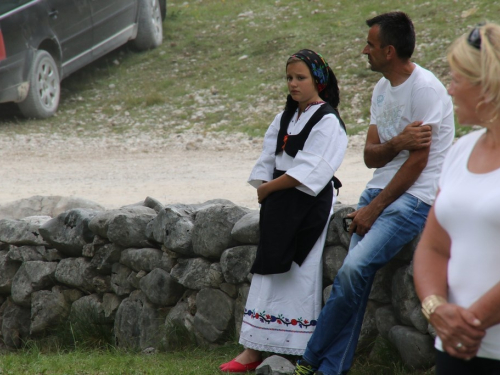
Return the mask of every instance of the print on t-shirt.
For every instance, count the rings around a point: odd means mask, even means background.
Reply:
[[[397,102],[384,102],[384,96],[380,94],[377,98],[377,105],[383,108],[377,116],[377,124],[376,122],[379,137],[382,142],[385,142],[391,139],[400,133],[400,121],[404,111],[405,105]]]

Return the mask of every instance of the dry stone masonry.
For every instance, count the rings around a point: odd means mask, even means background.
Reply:
[[[55,215],[21,216],[25,212],[34,213],[24,205],[17,218],[11,214],[17,210],[10,207],[11,216],[0,220],[0,344],[11,349],[20,348],[25,340],[46,334],[50,329],[87,311],[92,311],[102,324],[108,325],[117,346],[137,350],[167,350],[173,344],[168,327],[183,327],[201,346],[223,343],[239,331],[244,306],[252,276],[249,271],[255,257],[259,237],[258,212],[238,206],[227,200],[215,200],[193,205],[179,204],[165,206],[149,196],[144,202],[108,211],[84,199],[71,203],[66,211],[59,209]],[[364,321],[358,349],[371,348],[377,336],[390,340],[398,349],[405,363],[416,368],[427,368],[433,364],[433,333],[422,314],[412,281],[412,256],[417,239],[407,245],[400,255],[377,273]],[[328,298],[332,282],[347,253],[350,236],[343,230],[342,219],[355,208],[338,204],[330,224],[323,259],[324,298]]]

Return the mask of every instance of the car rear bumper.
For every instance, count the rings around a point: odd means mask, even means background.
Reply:
[[[23,101],[27,96],[29,87],[28,78],[29,67],[27,66],[27,62],[32,60],[33,51],[31,49],[17,55],[9,57],[6,59],[0,62],[0,103],[13,101],[18,102]]]

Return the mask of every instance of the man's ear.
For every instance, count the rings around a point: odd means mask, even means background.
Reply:
[[[395,47],[391,45],[389,45],[385,47],[386,49],[386,58],[389,60],[396,58],[397,58],[397,53]]]

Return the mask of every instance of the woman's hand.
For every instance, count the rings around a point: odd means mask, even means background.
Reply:
[[[257,192],[258,202],[260,205],[263,201],[271,192],[269,188],[269,184],[268,182],[264,182],[257,188]]]
[[[257,192],[258,202],[261,203],[272,193],[276,191],[288,189],[293,188],[301,184],[300,182],[287,174],[284,174],[279,177],[275,179],[268,182],[264,182],[257,188]]]
[[[442,342],[444,350],[450,355],[458,358],[467,360],[472,358],[476,355],[482,340],[486,333],[484,330],[479,328],[481,322],[469,311],[457,305],[446,303],[438,306],[431,316],[430,321]]]

